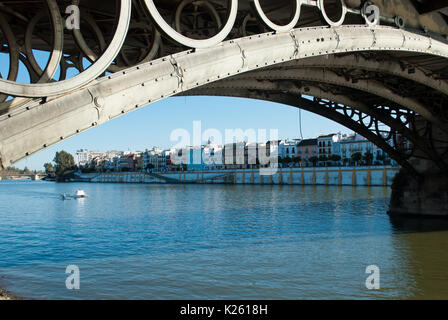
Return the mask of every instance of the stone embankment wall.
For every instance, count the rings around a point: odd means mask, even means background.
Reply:
[[[373,186],[390,186],[399,168],[386,166],[384,167],[341,167],[319,168],[304,168],[280,169],[270,172],[265,169],[261,171],[259,169],[243,170],[224,170],[162,173],[152,174],[135,172],[123,173],[106,173],[98,175],[90,181],[100,183],[185,183],[230,184],[295,185],[324,185]]]

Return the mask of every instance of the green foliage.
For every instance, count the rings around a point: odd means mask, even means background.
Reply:
[[[94,173],[98,171],[94,168],[82,168],[81,171],[83,173]]]
[[[357,163],[362,160],[362,154],[359,152],[355,152],[357,153],[353,153],[351,156],[351,160],[356,163]]]
[[[293,157],[292,161],[296,163],[298,163],[302,161],[302,158],[300,156],[297,156]]]
[[[330,160],[336,162],[341,161],[341,156],[337,155],[334,155],[334,154],[330,156]]]
[[[0,170],[1,173],[5,175],[14,175],[29,174],[38,173],[38,172],[34,170],[34,171],[31,170],[26,167],[23,169],[21,169],[11,166],[9,167],[8,167],[2,171]]]
[[[74,159],[72,155],[64,151],[60,151],[62,152],[56,152],[55,158],[54,159],[56,175],[59,176],[63,176],[67,171],[74,170],[75,168],[75,164]]]
[[[47,175],[52,174],[55,172],[55,169],[52,163],[45,163],[44,166],[45,172]]]
[[[317,165],[315,164],[320,160],[315,156],[312,157],[311,158],[310,156],[309,161],[313,163],[313,165]]]
[[[373,155],[370,151],[366,151],[366,153],[362,156],[364,157],[362,157],[365,162],[369,165],[371,165],[373,161],[374,156]]]
[[[384,161],[386,160],[386,156],[378,152],[377,156],[377,160],[380,161]]]

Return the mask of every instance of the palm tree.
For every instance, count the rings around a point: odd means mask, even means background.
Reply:
[[[310,157],[309,160],[309,161],[313,163],[313,166],[317,166],[316,165],[319,160],[316,156],[312,156],[314,157]]]
[[[363,156],[362,155],[360,152],[356,152],[351,155],[351,160],[356,164],[354,165],[358,165],[360,161],[361,161]]]
[[[367,165],[371,165],[373,161],[374,157],[372,153],[368,150],[368,152],[367,150],[363,156],[363,159],[366,163]]]
[[[336,163],[341,161],[342,157],[341,159],[341,156],[333,154],[333,155],[330,156],[330,160],[333,162],[337,162]]]

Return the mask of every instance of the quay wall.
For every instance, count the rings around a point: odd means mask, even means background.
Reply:
[[[90,179],[90,182],[99,183],[180,183],[221,184],[250,184],[273,185],[308,185],[359,186],[390,186],[396,174],[400,168],[388,166],[374,167],[347,167],[285,168],[270,172],[265,169],[261,171],[257,169],[194,171],[159,173],[126,172],[120,173],[102,173]]]

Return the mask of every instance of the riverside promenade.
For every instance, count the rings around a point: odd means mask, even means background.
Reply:
[[[208,184],[244,184],[267,185],[315,185],[338,186],[390,186],[395,176],[400,169],[399,167],[385,166],[374,166],[372,167],[317,167],[295,168],[263,169],[212,170],[202,171],[192,171],[157,173],[130,172],[116,173],[106,173],[83,175],[81,177],[95,183],[163,183]]]

